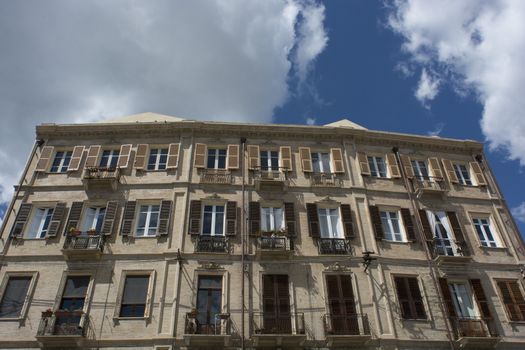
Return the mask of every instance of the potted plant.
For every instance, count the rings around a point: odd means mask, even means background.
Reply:
[[[78,228],[74,227],[70,227],[69,231],[68,232],[70,236],[77,236],[81,234],[81,232]]]
[[[44,318],[50,317],[54,314],[53,313],[52,309],[48,308],[48,309],[42,312],[42,317],[46,317]]]
[[[97,229],[92,229],[94,228],[90,229],[87,231],[88,235],[96,235],[98,234],[96,230]]]

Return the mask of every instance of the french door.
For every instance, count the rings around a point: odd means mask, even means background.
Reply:
[[[290,301],[288,277],[287,275],[263,275],[263,327],[265,333],[276,334],[291,334],[292,332],[291,322]]]
[[[327,275],[326,277],[329,309],[329,320],[333,334],[358,335],[359,333],[359,326],[358,319],[356,312],[355,300],[353,294],[351,279],[350,275]]]

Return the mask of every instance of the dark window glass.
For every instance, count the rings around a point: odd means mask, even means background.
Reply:
[[[87,291],[89,285],[90,277],[88,276],[71,276],[67,278],[61,302],[59,308],[61,310],[74,311],[83,310]]]
[[[7,283],[7,285],[0,303],[0,318],[17,318],[21,316],[21,312],[26,298],[31,280],[31,276],[25,276],[21,277],[10,277]]]
[[[197,297],[197,313],[198,311],[197,319],[199,327],[199,333],[214,333],[215,328],[220,326],[220,320],[216,317],[221,311],[222,287],[222,276],[200,276],[199,281]]]
[[[130,275],[126,276],[122,299],[120,314],[121,317],[144,317],[145,315],[146,302],[149,283],[149,275]]]

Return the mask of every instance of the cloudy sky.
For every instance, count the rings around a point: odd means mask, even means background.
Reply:
[[[67,122],[90,121],[148,111],[194,119],[305,124],[324,124],[344,117],[372,129],[473,139],[485,141],[488,156],[521,229],[525,233],[525,97],[525,0],[330,1],[298,0],[109,1],[105,0],[63,1],[0,0],[0,110],[2,121],[0,136],[0,215],[10,198],[34,138],[34,125],[44,122]]]

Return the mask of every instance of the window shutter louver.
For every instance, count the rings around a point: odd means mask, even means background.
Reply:
[[[486,186],[487,184],[482,170],[480,166],[477,162],[470,162],[470,166],[475,176],[476,180],[478,186]]]
[[[401,315],[403,319],[410,319],[414,318],[413,315],[410,303],[410,296],[406,280],[406,277],[395,277],[394,279],[398,298],[399,304],[400,302]]]
[[[119,154],[118,163],[118,167],[122,169],[126,169],[128,167],[129,163],[132,146],[131,144],[123,144],[125,145],[121,145]]]
[[[370,176],[371,174],[370,165],[369,167],[368,159],[366,154],[362,152],[357,152],[357,158],[359,163],[361,174],[366,176]]]
[[[249,203],[249,224],[250,234],[253,235],[257,235],[260,233],[261,227],[261,222],[260,203],[258,202],[253,201]]]
[[[484,292],[480,279],[471,279],[470,282],[473,291],[479,308],[481,312],[482,317],[487,318],[492,318],[492,317],[489,306],[488,301]]]
[[[384,234],[381,220],[380,215],[379,208],[376,206],[369,205],[369,210],[373,228],[375,233],[375,238],[378,239],[382,239],[384,238]]]
[[[400,155],[400,157],[401,163],[404,169],[406,177],[410,179],[414,178],[415,176],[414,169],[413,169],[410,157],[406,155]]]
[[[168,147],[168,155],[167,160],[166,169],[176,169],[178,166],[180,155],[180,143],[170,143]]]
[[[144,170],[146,166],[146,161],[148,153],[149,145],[147,144],[139,144],[137,147],[136,155],[135,156],[134,167],[137,169]]]
[[[432,241],[434,237],[432,229],[430,225],[426,211],[424,209],[420,209],[419,212],[419,216],[422,224],[423,230],[424,235],[427,241]]]
[[[413,242],[417,241],[415,231],[414,225],[410,211],[408,208],[401,208],[401,214],[408,240]]]
[[[342,219],[345,236],[345,238],[350,239],[355,237],[354,227],[353,222],[351,207],[349,204],[341,204],[340,208],[341,212]]]
[[[116,201],[108,201],[106,204],[106,209],[104,218],[100,234],[109,236],[113,234],[116,218],[117,213],[118,209],[118,202]]]
[[[415,318],[420,319],[426,319],[426,314],[419,286],[418,279],[414,277],[410,278],[407,278],[408,285],[415,312]]]
[[[47,232],[47,237],[55,237],[58,233],[62,225],[62,223],[66,214],[66,203],[62,202],[58,202],[55,206]]]
[[[456,213],[454,212],[448,211],[446,213],[451,226],[455,237],[457,242],[464,242],[465,240],[459,221]]]
[[[127,236],[132,234],[132,229],[135,216],[136,202],[137,201],[128,201],[125,205],[120,233],[123,236]]]
[[[228,201],[226,205],[226,235],[232,236],[236,235],[237,221],[237,202],[235,201]]]
[[[201,213],[202,209],[200,200],[192,200],[190,203],[190,217],[189,228],[188,233],[194,235],[199,235],[200,233],[201,219]]]
[[[83,146],[75,146],[73,149],[72,155],[70,161],[67,171],[69,172],[74,171],[78,171],[80,166],[81,161],[85,147]]]
[[[239,145],[230,144],[227,148],[227,168],[232,170],[239,169]]]
[[[344,173],[344,165],[342,151],[340,148],[331,148],[331,155],[333,168],[333,172],[336,173]]]
[[[313,168],[311,156],[311,151],[309,147],[299,147],[299,152],[301,163],[302,171],[306,173],[308,172],[312,172]]]
[[[162,200],[161,203],[159,216],[158,235],[169,235],[170,220],[173,203],[173,201],[169,200]]]
[[[260,164],[260,155],[259,146],[257,145],[249,145],[247,146],[248,156],[248,167],[251,171],[252,170],[259,168]]]
[[[439,283],[446,309],[449,317],[455,317],[456,315],[455,309],[451,293],[449,288],[448,283],[446,278],[439,278]]]
[[[64,231],[64,235],[67,235],[69,231],[71,228],[78,229],[79,229],[79,225],[84,204],[84,202],[78,201],[77,202],[73,202],[71,206],[68,219]]]
[[[512,321],[525,321],[525,301],[521,292],[517,281],[498,281],[497,284],[500,291],[503,303],[507,311],[509,319]]]
[[[443,178],[443,173],[440,167],[438,158],[432,157],[433,158],[429,158],[429,163],[431,171],[436,180],[442,180]]]
[[[32,209],[32,204],[30,203],[22,203],[16,216],[15,221],[10,234],[13,237],[20,237],[23,235],[25,226],[27,222]],[[5,217],[4,220],[6,219]]]
[[[194,166],[196,168],[206,168],[206,164],[207,144],[197,143],[195,145]]]
[[[98,165],[98,161],[101,148],[101,146],[99,145],[91,145],[88,152],[85,165],[86,168],[91,167],[95,167]]]
[[[390,174],[391,178],[400,178],[401,176],[400,170],[394,153],[388,153],[386,156]]]
[[[296,226],[295,211],[295,207],[293,202],[285,202],[284,204],[284,208],[286,227],[286,232],[289,237],[292,237],[296,236]]]
[[[41,151],[39,159],[36,166],[35,171],[38,171],[43,172],[47,171],[49,163],[54,152],[54,147],[50,146],[44,146]]]
[[[407,319],[427,319],[426,314],[420,290],[418,280],[416,277],[405,277],[399,276],[394,278],[396,289],[401,310],[402,318]]]
[[[291,147],[289,146],[281,146],[280,149],[281,162],[281,166],[283,169],[283,171],[292,171],[293,169],[293,164]]]
[[[449,182],[454,183],[459,183],[459,181],[454,169],[453,165],[451,161],[447,159],[442,159],[442,163]]]
[[[314,203],[307,203],[306,206],[307,212],[307,216],[309,227],[309,233],[311,237],[315,237],[316,238],[320,237],[320,223],[319,221],[317,205]]]

